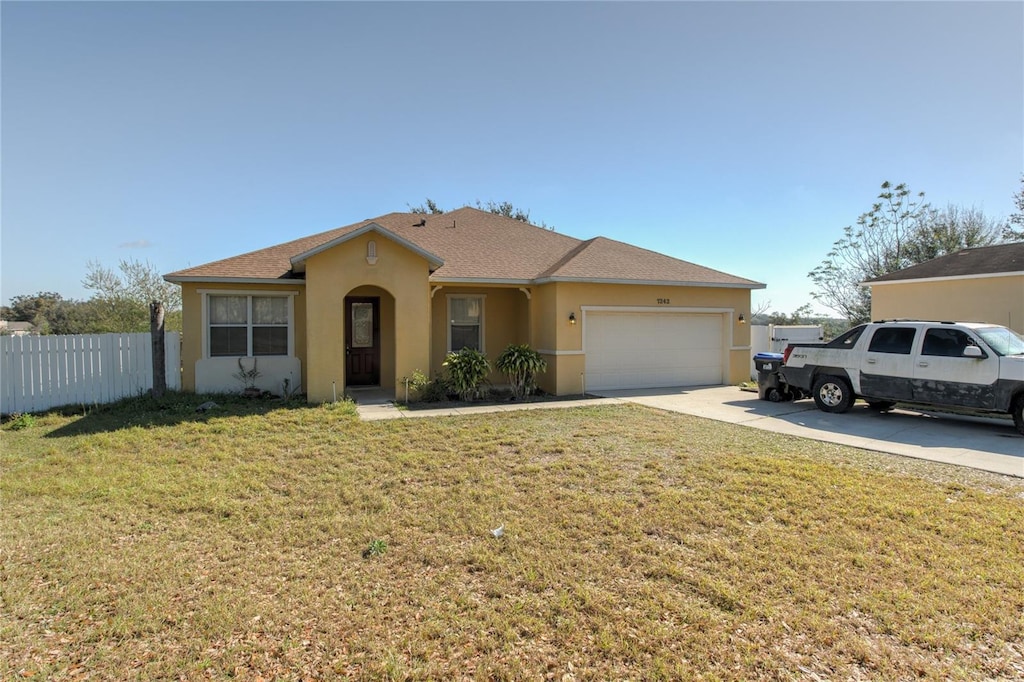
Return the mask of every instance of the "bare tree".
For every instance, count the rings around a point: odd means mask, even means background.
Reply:
[[[870,319],[870,290],[859,285],[864,281],[967,248],[989,245],[998,242],[1005,228],[1001,223],[986,217],[977,207],[966,208],[950,204],[945,209],[937,209],[925,202],[923,192],[913,196],[906,184],[893,185],[885,181],[876,203],[858,218],[856,225],[845,227],[841,238],[835,242],[826,257],[809,275],[817,288],[813,297],[855,324]]]
[[[870,319],[870,293],[859,285],[862,281],[898,270],[911,264],[907,257],[906,246],[928,206],[925,202],[923,192],[914,196],[905,183],[894,185],[887,181],[881,184],[882,190],[872,208],[857,219],[856,226],[843,227],[843,236],[835,242],[824,260],[808,275],[818,289],[812,294],[815,299],[854,323]]]
[[[1013,196],[1016,212],[1010,215],[1008,224],[1004,228],[1002,237],[1006,241],[1024,241],[1024,174],[1021,177],[1021,188]]]
[[[119,273],[95,261],[88,262],[86,276],[82,282],[84,287],[94,292],[89,302],[94,306],[101,326],[107,331],[129,332],[134,331],[148,331],[150,326],[150,304],[154,301],[162,302],[168,318],[167,328],[180,328],[181,295],[179,286],[165,281],[153,265],[147,261],[119,260]]]

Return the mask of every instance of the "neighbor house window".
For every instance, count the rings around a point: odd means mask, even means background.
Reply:
[[[285,296],[229,295],[208,295],[208,333],[210,357],[289,355],[289,340],[290,298]]]
[[[449,326],[449,351],[458,351],[464,348],[470,348],[483,351],[483,328],[484,296],[448,296]]]

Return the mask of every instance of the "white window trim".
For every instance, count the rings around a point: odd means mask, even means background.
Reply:
[[[452,339],[451,335],[452,317],[451,304],[452,300],[478,299],[480,302],[479,344],[481,353],[486,353],[485,344],[485,307],[486,294],[446,294],[446,333],[447,339],[446,344],[447,352],[452,352]]]
[[[202,357],[206,359],[232,357],[252,357],[252,297],[288,297],[288,329],[287,354],[280,356],[257,356],[261,357],[295,357],[295,346],[294,335],[295,331],[294,300],[299,291],[264,291],[228,289],[224,290],[200,289],[196,292],[201,295],[202,303],[202,331],[201,335],[202,351]],[[211,296],[243,296],[247,298],[248,313],[247,352],[245,356],[212,356],[210,352],[210,345],[209,298]]]

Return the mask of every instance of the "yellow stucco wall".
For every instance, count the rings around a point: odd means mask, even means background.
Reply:
[[[530,344],[534,349],[551,351],[557,348],[557,336],[558,326],[555,322],[560,315],[557,312],[558,302],[554,283],[531,288],[530,314],[531,326]],[[547,371],[536,378],[537,387],[549,393],[558,394],[558,387],[565,382],[559,382],[559,356],[545,352],[544,357],[548,367]],[[568,311],[564,311],[564,317],[568,318]]]
[[[738,383],[749,378],[749,355],[750,333],[748,325],[738,323],[739,313],[750,319],[750,290],[744,289],[701,287],[684,287],[556,282],[536,288],[535,297],[547,311],[545,323],[548,327],[535,334],[537,349],[555,352],[544,355],[549,365],[548,377],[543,377],[538,385],[561,396],[583,392],[585,357],[583,353],[583,307],[610,306],[643,308],[651,311],[685,309],[717,309],[729,322],[726,329],[731,329],[731,341],[726,337],[728,365],[727,382]],[[572,326],[568,320],[570,311],[575,313],[578,323]]]
[[[1006,326],[1024,334],[1024,275],[923,282],[909,282],[871,286],[872,304],[872,319],[914,318],[932,320],[946,320],[968,322],[987,322]]]
[[[336,391],[339,398],[345,385],[345,297],[352,295],[381,296],[381,386],[387,390],[397,390],[401,378],[427,366],[430,358],[430,301],[428,281],[429,263],[421,256],[377,233],[370,232],[310,257],[306,263],[307,301],[307,396],[312,403],[332,400]],[[367,262],[367,242],[376,242],[377,261],[374,265]]]
[[[202,291],[231,292],[247,293],[254,292],[297,292],[293,299],[293,308],[295,317],[294,332],[295,356],[301,361],[302,377],[302,385],[306,386],[306,305],[305,288],[302,282],[291,281],[278,284],[227,284],[215,282],[207,283],[182,283],[182,320],[183,326],[181,354],[182,362],[182,388],[186,391],[194,391],[196,384],[196,364],[203,356],[203,340]]]
[[[549,370],[538,377],[538,385],[550,394],[570,395],[583,392],[585,357],[582,353],[584,307],[613,306],[658,310],[711,310],[722,315],[726,331],[727,380],[733,384],[749,378],[749,326],[737,323],[738,314],[750,315],[750,291],[743,289],[555,282],[528,288],[529,297],[517,286],[430,285],[428,263],[422,256],[372,231],[308,258],[304,286],[299,282],[282,283],[281,290],[299,291],[295,298],[295,351],[302,364],[303,385],[311,403],[342,397],[345,386],[345,297],[350,296],[380,297],[381,387],[403,394],[402,379],[417,370],[432,376],[440,372],[448,347],[448,297],[452,295],[484,295],[485,352],[491,363],[509,343],[526,343],[543,352]],[[269,291],[274,285],[188,284],[183,285],[183,387],[194,391],[196,361],[202,357],[202,308],[199,290]],[[367,241],[376,242],[377,263],[367,263]],[[495,371],[490,378],[493,384],[506,384],[506,377]],[[576,314],[577,325],[569,324],[569,312]]]
[[[431,298],[431,336],[432,350],[428,375],[433,376],[442,371],[444,359],[449,349],[449,326],[448,297],[453,296],[484,296],[484,352],[493,367],[495,359],[510,344],[530,343],[529,330],[531,326],[529,301],[524,293],[517,287],[479,287],[442,285]],[[495,385],[507,384],[507,378],[499,372],[493,370],[489,379]],[[418,368],[425,372],[427,368]]]

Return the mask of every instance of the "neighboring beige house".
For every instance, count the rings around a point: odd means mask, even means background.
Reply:
[[[346,387],[376,385],[401,395],[404,379],[418,370],[430,376],[440,373],[447,352],[467,346],[478,348],[492,361],[509,343],[527,343],[544,355],[549,369],[537,379],[541,388],[556,395],[570,395],[598,389],[722,384],[748,380],[750,291],[765,285],[600,236],[586,241],[469,207],[437,215],[393,213],[264,249],[168,274],[165,280],[181,284],[183,304],[183,387],[198,392],[239,391],[239,362],[247,371],[256,363],[259,387],[278,392],[287,377],[293,389],[299,381],[310,401],[326,401],[342,395]],[[505,381],[497,372],[490,379],[497,385]]]
[[[0,334],[4,334],[14,336],[20,336],[37,335],[38,331],[31,322],[12,321],[0,320]]]
[[[864,282],[871,290],[871,314],[873,319],[915,318],[919,319],[998,323],[1024,334],[1024,242],[966,249]]]

